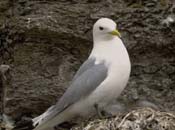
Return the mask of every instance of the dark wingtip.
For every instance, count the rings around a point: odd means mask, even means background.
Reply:
[[[34,128],[32,119],[26,118],[23,119],[17,122],[15,126],[12,130],[33,130]]]

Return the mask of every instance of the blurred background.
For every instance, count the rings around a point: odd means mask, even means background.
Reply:
[[[28,116],[33,117],[43,112],[59,98],[68,86],[74,74],[81,64],[88,56],[92,47],[92,28],[93,24],[98,18],[105,17],[113,19],[117,24],[123,40],[128,50],[132,65],[131,77],[127,87],[117,101],[125,109],[141,106],[147,106],[155,108],[159,110],[168,111],[175,111],[175,2],[172,0],[0,0],[0,65],[4,64],[10,66],[10,72],[2,74],[0,82],[1,112],[16,118],[23,116]]]

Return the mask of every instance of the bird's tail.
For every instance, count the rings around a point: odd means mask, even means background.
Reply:
[[[45,117],[46,113],[47,112],[44,113],[39,116],[32,119],[30,118],[24,118],[22,119],[18,122],[17,122],[15,126],[12,130],[36,130],[37,126],[38,126],[42,123],[42,119]]]
[[[66,110],[60,113],[51,113],[54,111],[52,111],[54,107],[55,106],[51,106],[48,110],[39,116],[35,118],[29,120],[19,121],[22,123],[17,123],[16,126],[13,130],[52,130],[53,128],[54,127],[66,121],[73,116],[70,114],[69,113],[69,109],[68,111]],[[53,114],[55,114],[52,116],[54,117],[49,117]]]
[[[39,116],[32,119],[22,119],[21,121],[17,122],[15,128],[14,126],[13,130],[46,130],[44,129],[49,130],[47,129],[51,130],[52,128],[49,128],[52,126],[53,127],[53,125],[50,125],[50,122],[52,122],[52,119],[48,121],[47,122],[47,118],[46,120],[47,116],[50,114],[50,110],[54,107],[53,106],[51,107],[45,112]],[[59,118],[58,121],[54,124],[57,125],[56,123],[60,124],[59,123]]]

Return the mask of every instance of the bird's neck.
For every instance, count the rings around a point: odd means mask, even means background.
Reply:
[[[128,56],[128,54],[126,49],[123,43],[120,38],[116,37],[112,39],[107,41],[94,41],[94,45],[92,51],[90,55],[90,58],[92,58],[92,57],[100,60],[104,60],[104,59],[109,61],[110,59],[114,59],[118,58],[118,59],[122,58],[121,59],[126,56],[127,58]]]
[[[93,38],[94,44],[101,42],[109,42],[115,39],[116,37],[117,36],[109,35],[104,34],[106,35],[101,35],[93,34]]]
[[[116,37],[115,37],[111,39],[101,40],[96,40],[95,38],[92,51],[92,54],[97,55],[104,55],[102,54],[108,55],[112,53],[114,52],[112,51],[117,51],[117,50],[119,51],[123,46],[124,48],[124,46],[120,38]]]
[[[130,71],[130,61],[127,50],[126,49],[123,43],[119,38],[116,38],[112,40],[107,42],[94,43],[94,48],[93,48],[91,53],[89,57],[90,58],[96,59],[95,62],[95,64],[105,63],[106,66],[114,66],[114,68],[121,68],[128,72]],[[115,70],[119,71],[116,69],[114,69],[115,72]]]

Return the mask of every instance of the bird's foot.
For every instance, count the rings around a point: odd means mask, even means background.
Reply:
[[[115,116],[111,113],[104,110],[101,111],[101,112],[103,116],[103,118],[110,118]]]
[[[96,104],[98,103],[94,104],[94,107],[96,111],[99,118],[101,119],[105,118],[104,117],[102,114],[98,104]]]
[[[106,111],[105,110],[100,108],[98,104],[95,104],[94,106],[98,115],[99,118],[101,119],[110,118],[114,116],[110,113]]]
[[[95,104],[94,105],[95,109],[99,118],[102,119],[106,118],[105,117],[105,115],[103,114],[105,114],[104,110],[101,109],[97,103]]]

